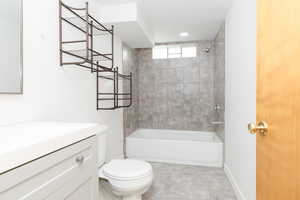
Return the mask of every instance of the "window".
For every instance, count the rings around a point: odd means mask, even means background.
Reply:
[[[187,58],[196,57],[197,55],[197,48],[195,44],[183,44],[181,45],[160,45],[153,48],[153,52],[152,55],[153,59],[159,59],[178,58]]]
[[[179,46],[169,46],[168,49],[168,58],[180,58],[181,56],[181,47]]]
[[[166,59],[168,56],[168,50],[166,46],[158,46],[154,48],[153,49],[152,54],[153,59]]]
[[[187,47],[182,47],[182,57],[196,57],[197,51],[195,46],[191,46]]]

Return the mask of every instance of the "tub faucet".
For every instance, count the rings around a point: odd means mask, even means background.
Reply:
[[[219,104],[215,104],[214,109],[215,110],[217,111],[221,109],[221,106]]]
[[[212,125],[222,125],[225,123],[222,121],[220,121],[220,112],[219,112],[221,108],[221,105],[217,104],[215,104],[214,107],[215,113],[215,117],[216,121],[211,122]]]

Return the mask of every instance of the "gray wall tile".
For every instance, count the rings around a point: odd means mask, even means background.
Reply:
[[[214,127],[210,123],[214,117],[214,94],[213,90],[214,86],[214,51],[205,54],[204,50],[208,47],[214,48],[214,43],[211,41],[199,41],[197,44],[197,58],[191,58],[160,59],[152,60],[152,49],[139,49],[137,54],[139,66],[139,106],[138,119],[140,128],[152,128],[179,129],[203,131],[214,131]]]
[[[124,108],[123,118],[124,134],[126,136],[130,135],[133,132],[138,128],[138,105],[139,89],[138,84],[139,80],[138,73],[138,65],[137,54],[136,50],[130,48],[125,44],[123,44],[123,73],[128,75],[131,71],[133,74],[133,85],[132,83],[133,89],[132,87],[133,99],[132,106],[129,108]],[[123,91],[129,91],[129,87],[128,81],[124,82],[123,83]]]
[[[214,81],[214,94],[215,100],[214,98],[215,104],[221,105],[221,109],[215,112],[215,120],[224,122],[225,104],[225,23],[223,23],[215,39],[215,60]],[[225,140],[224,127],[224,125],[216,125],[216,126],[215,130],[220,137],[223,141]]]
[[[191,58],[160,59],[152,60],[152,49],[142,49],[134,50],[124,45],[124,50],[123,66],[124,72],[128,72],[132,71],[134,73],[133,92],[133,106],[124,110],[124,130],[126,137],[138,128],[149,128],[206,131],[216,131],[224,140],[224,126],[212,126],[211,121],[224,121],[224,110],[225,58],[225,26],[223,25],[214,41],[201,41],[197,42],[197,58]],[[219,104],[222,108],[217,112],[213,109],[215,104]],[[205,49],[210,47],[210,52],[206,54]],[[124,85],[124,89],[129,86]]]

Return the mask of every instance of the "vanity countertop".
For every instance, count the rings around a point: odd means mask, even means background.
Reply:
[[[100,125],[96,123],[75,123],[53,122],[28,122],[11,125],[0,126],[0,174],[24,164],[33,160],[70,145],[92,136],[105,131],[106,127],[104,125]]]

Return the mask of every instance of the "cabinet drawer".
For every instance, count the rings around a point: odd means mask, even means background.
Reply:
[[[30,200],[53,199],[52,196],[56,196],[56,200],[65,199],[77,191],[84,190],[88,196],[87,196],[86,200],[96,199],[97,183],[96,151],[96,137],[92,137],[64,148],[40,158],[6,173],[0,176],[0,199],[11,200]]]

